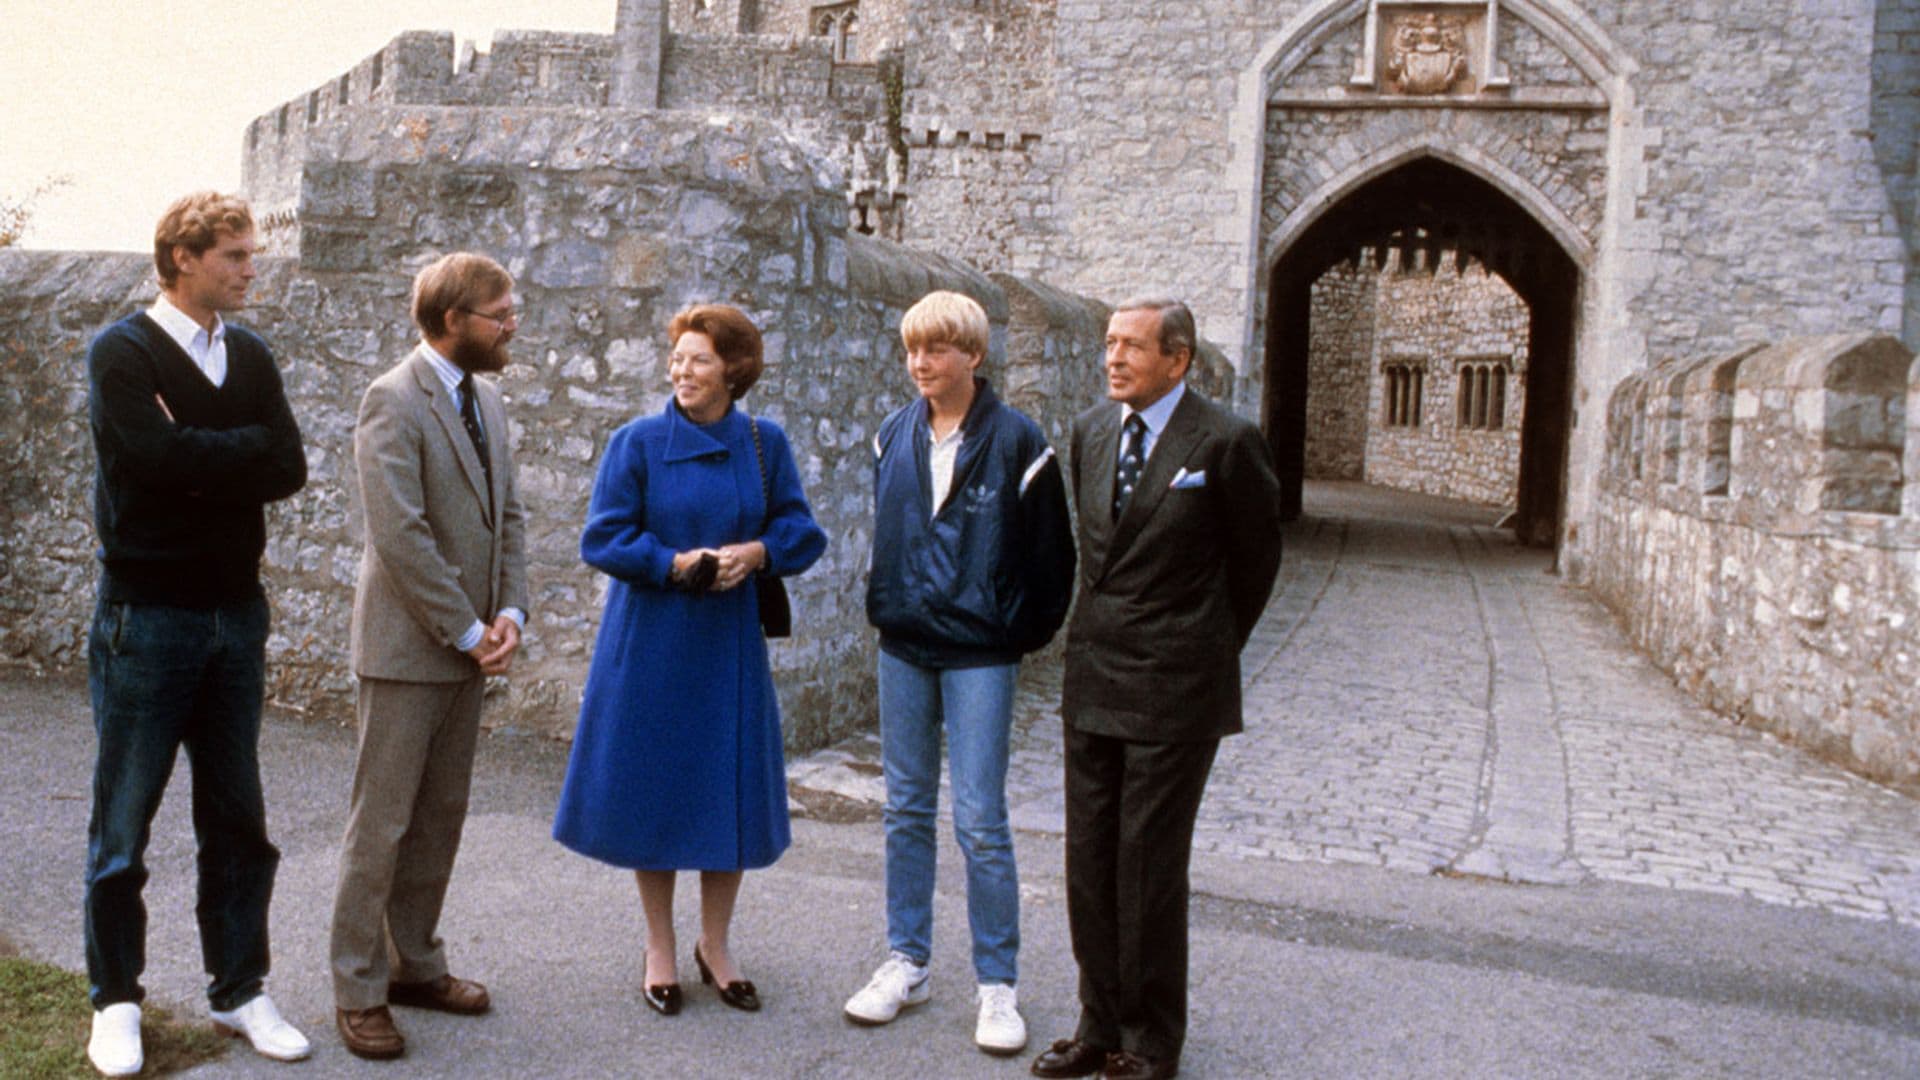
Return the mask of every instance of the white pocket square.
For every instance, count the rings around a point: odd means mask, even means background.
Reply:
[[[1183,468],[1176,474],[1170,485],[1170,489],[1190,489],[1203,487],[1206,483],[1206,474],[1204,470],[1193,472],[1189,472]]]

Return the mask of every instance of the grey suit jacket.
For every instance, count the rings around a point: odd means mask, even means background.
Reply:
[[[1121,405],[1104,403],[1076,417],[1072,432],[1072,481],[1078,513],[1080,591],[1066,643],[1062,710],[1066,722],[1079,731],[1139,741],[1181,742],[1215,738],[1241,730],[1239,653],[1267,602],[1281,558],[1279,488],[1268,447],[1257,427],[1211,403],[1189,386],[1152,451],[1137,487],[1116,522],[1111,507],[1121,425]]]
[[[355,673],[364,677],[417,682],[454,682],[477,676],[477,664],[456,645],[476,619],[489,623],[505,607],[527,608],[523,510],[517,490],[507,422],[499,390],[489,379],[475,379],[477,404],[492,458],[492,493],[486,490],[486,473],[461,420],[457,402],[433,370],[423,345],[373,382],[363,397],[353,441],[366,536],[351,623],[351,660]]]

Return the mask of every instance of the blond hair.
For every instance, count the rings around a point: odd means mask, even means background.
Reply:
[[[254,224],[248,203],[238,197],[209,190],[186,195],[169,206],[156,226],[154,241],[154,262],[163,288],[172,288],[179,275],[174,256],[174,247],[183,247],[197,257],[216,245],[220,232],[242,235],[252,232]]]
[[[910,351],[931,345],[948,344],[973,357],[984,358],[988,349],[990,329],[988,317],[983,307],[972,298],[956,292],[942,290],[930,293],[912,306],[904,315],[901,326],[902,343]]]

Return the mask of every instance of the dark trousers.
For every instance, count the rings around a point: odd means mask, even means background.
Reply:
[[[143,854],[179,748],[185,746],[192,773],[192,817],[198,852],[197,918],[213,1008],[234,1009],[259,993],[269,965],[268,907],[280,852],[268,841],[257,755],[269,614],[263,597],[206,610],[145,604],[98,604],[89,640],[90,687],[98,745],[93,787],[83,919],[93,1007],[143,1000],[146,912],[141,893],[148,876]]]
[[[1068,727],[1065,741],[1068,910],[1074,955],[1079,967],[1082,1011],[1076,1038],[1096,1046],[1129,1051],[1156,1060],[1179,1058],[1186,1030],[1188,868],[1194,823],[1217,747],[1217,740],[1173,743],[1138,742],[1078,732]]]

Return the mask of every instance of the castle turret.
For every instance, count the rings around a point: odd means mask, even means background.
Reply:
[[[659,107],[662,57],[667,35],[667,8],[665,0],[619,0],[614,33],[615,43],[614,74],[609,104],[619,108],[652,109]]]

